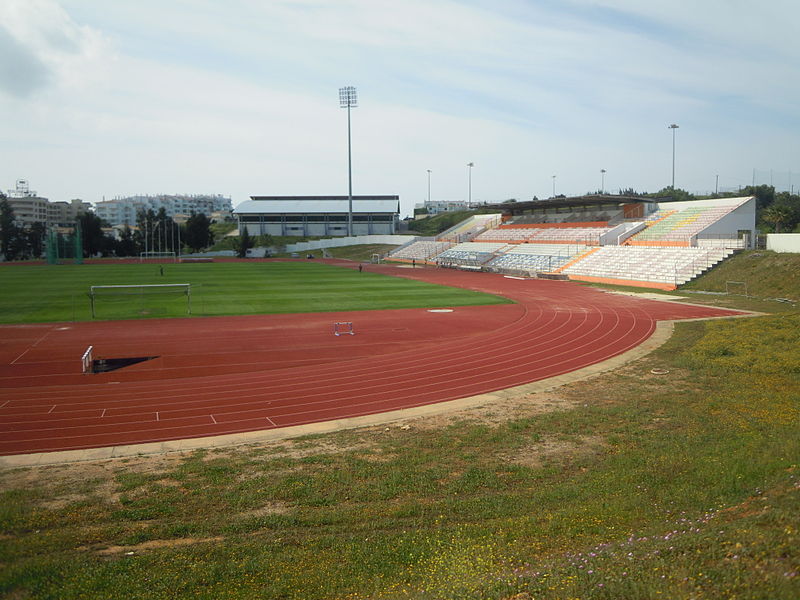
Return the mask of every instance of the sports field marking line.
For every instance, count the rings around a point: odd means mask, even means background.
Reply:
[[[100,416],[100,418],[104,418],[105,414],[107,409],[104,408]]]
[[[572,354],[574,358],[580,358],[578,357],[574,357],[574,350],[578,348],[581,348],[585,346],[585,344],[580,344],[580,345],[573,347],[570,353],[571,354]],[[617,321],[619,320],[619,316],[617,313]],[[592,332],[594,330],[593,328]],[[591,332],[592,331],[588,332],[591,333]],[[586,336],[581,336],[584,337]]]
[[[265,417],[268,422],[274,427],[278,427],[275,423],[269,416]]]
[[[216,419],[215,419],[213,414],[209,415],[213,423],[216,425],[217,423]]]
[[[159,418],[159,413],[157,410],[155,413],[156,417],[156,421],[157,421],[161,420]]]
[[[371,410],[365,411],[360,411],[347,415],[342,415],[342,419],[348,416],[363,414],[368,414],[374,411]],[[368,406],[372,403],[369,402],[359,404],[359,406]],[[235,434],[236,430],[232,429],[231,428],[230,432]],[[72,446],[68,448],[77,448],[80,446]],[[428,402],[423,402],[425,403],[420,403],[426,405],[431,403]],[[156,441],[162,439],[162,438],[156,438]],[[314,412],[312,411],[302,411],[305,412]],[[297,423],[301,423],[304,421],[300,421]],[[307,422],[314,422],[314,420],[310,420],[312,421]],[[567,369],[570,371],[574,369]],[[290,423],[293,425],[296,423]],[[147,440],[150,441],[155,441],[153,440]],[[163,438],[164,440],[168,438]]]
[[[9,401],[5,401],[1,406],[0,404],[0,409],[4,408],[10,403],[10,399]]]
[[[48,414],[52,413],[54,409],[55,409],[57,405],[53,405],[50,410],[49,410],[47,414]]]
[[[21,358],[31,349],[37,346],[53,329],[48,329],[43,335],[24,351],[18,356],[9,364],[13,365]]]

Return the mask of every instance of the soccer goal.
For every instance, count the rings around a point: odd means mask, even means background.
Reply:
[[[90,301],[92,318],[96,318],[96,309],[99,302],[104,300],[113,301],[122,301],[130,303],[134,303],[139,300],[140,305],[143,305],[145,297],[168,295],[185,295],[187,314],[191,314],[191,284],[187,283],[180,284],[149,284],[127,285],[99,285],[91,286],[88,293]]]
[[[747,297],[748,295],[747,283],[742,281],[725,281],[726,293],[729,295],[741,295]]]
[[[158,259],[159,260],[170,260],[173,262],[177,262],[178,258],[175,252],[162,252],[149,251],[145,252],[140,252],[139,262],[144,262],[148,260]]]

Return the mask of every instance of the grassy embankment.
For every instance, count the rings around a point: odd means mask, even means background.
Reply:
[[[390,277],[374,273],[338,268],[312,262],[261,262],[232,263],[108,264],[74,265],[13,265],[0,268],[0,323],[87,320],[91,319],[88,291],[91,285],[110,285],[190,283],[192,314],[196,316],[334,311],[507,303],[505,299],[476,292]],[[187,316],[186,296],[178,294],[137,294],[101,298],[96,301],[97,317],[103,319]]]
[[[800,594],[800,352],[800,312],[774,302],[784,313],[756,318],[679,324],[671,341],[648,357],[591,380],[456,415],[243,448],[160,457],[9,471],[0,474],[0,561],[0,591],[14,598],[342,598],[497,599],[525,593],[534,598],[751,598],[796,599]],[[755,296],[771,296],[776,282],[768,277],[748,290]],[[796,287],[782,296],[798,297]]]

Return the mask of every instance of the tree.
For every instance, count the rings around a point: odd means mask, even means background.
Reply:
[[[47,231],[46,224],[39,222],[35,222],[25,232],[26,236],[27,246],[31,258],[40,258],[44,251],[44,243]]]
[[[245,224],[240,227],[240,234],[236,243],[235,246],[238,258],[246,258],[248,250],[254,246],[253,241]]]
[[[89,257],[97,255],[98,253],[107,254],[111,245],[109,240],[105,239],[106,237],[102,229],[104,223],[101,218],[91,211],[87,211],[78,216],[78,221],[81,227],[83,252],[85,256]]]
[[[773,204],[763,210],[762,215],[762,220],[769,224],[773,224],[775,233],[780,233],[782,225],[786,224],[791,218],[791,210],[786,206],[777,204]]]
[[[673,201],[690,201],[696,199],[694,195],[685,190],[678,188],[665,187],[658,192],[651,195],[655,197],[671,197]]]
[[[137,256],[137,246],[134,239],[133,233],[129,226],[125,225],[120,235],[120,239],[115,244],[115,254],[118,256],[126,257]]]
[[[775,190],[773,186],[763,184],[758,186],[747,186],[742,189],[739,195],[744,196],[755,196],[757,200],[757,209],[764,209],[770,205],[775,201]]]
[[[193,211],[186,223],[184,229],[184,237],[183,242],[190,248],[195,251],[202,249],[213,243],[213,235],[210,229],[211,224],[207,216],[202,213],[196,213]]]
[[[15,223],[15,219],[13,210],[5,195],[0,191],[0,252],[7,261],[16,259],[21,253],[23,245],[22,242],[22,231]]]
[[[137,252],[153,251],[153,233],[156,223],[156,213],[151,209],[145,210],[139,210],[137,213],[137,230],[134,234],[134,240],[137,246]]]

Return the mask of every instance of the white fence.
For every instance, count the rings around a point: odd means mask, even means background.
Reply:
[[[286,252],[304,252],[314,250],[319,250],[325,248],[338,247],[368,244],[386,244],[399,246],[414,240],[415,236],[403,235],[367,235],[363,236],[340,237],[301,242],[286,245]]]
[[[767,234],[766,248],[775,252],[788,253],[800,253],[800,234],[796,233],[789,233],[785,234]]]

